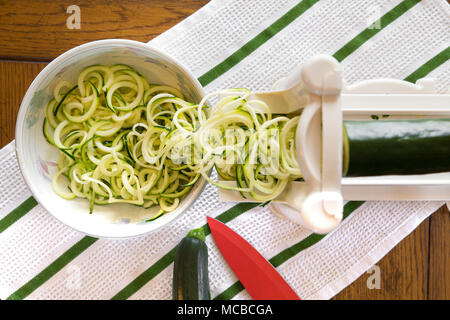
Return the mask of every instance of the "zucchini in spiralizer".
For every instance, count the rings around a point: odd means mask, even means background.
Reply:
[[[420,174],[450,171],[450,119],[421,119],[419,120],[390,120],[368,121],[345,121],[345,136],[348,154],[343,157],[348,160],[346,176],[359,176]]]
[[[210,118],[203,121],[197,133],[199,140],[204,152],[199,170],[209,182],[219,187],[240,192],[244,199],[248,193],[253,199],[263,202],[276,198],[282,192],[289,181],[303,178],[297,162],[295,146],[295,135],[300,116],[290,119],[284,116],[272,116],[267,105],[261,101],[248,99],[250,95],[247,89],[235,89],[222,92],[223,97],[214,106]],[[450,171],[450,119],[424,119],[422,120],[391,120],[345,121],[343,152],[344,176],[366,176],[396,174],[421,174]],[[233,180],[237,183],[235,187],[210,178],[206,173],[213,163],[222,180]],[[246,135],[235,135],[234,139],[227,139],[227,131],[239,129]],[[220,133],[221,139],[213,139],[209,136],[212,128]]]
[[[297,162],[295,146],[295,136],[299,117],[289,119],[282,116],[272,117],[267,106],[261,101],[247,99],[249,95],[245,89],[235,89],[235,91],[227,91],[228,96],[221,99],[213,108],[213,115],[203,123],[199,130],[203,140],[202,146],[206,144],[208,128],[214,128],[221,131],[224,137],[227,130],[239,128],[249,133],[240,140],[216,143],[216,148],[210,147],[209,159],[204,155],[204,163],[214,162],[217,172],[223,180],[236,180],[236,188],[204,176],[207,180],[219,187],[240,192],[244,199],[247,192],[252,198],[261,201],[268,201],[277,197],[284,189],[288,181],[299,179],[302,175]],[[384,116],[383,120],[355,121],[344,121],[343,162],[343,174],[350,177],[362,176],[422,174],[450,171],[450,119],[388,120]],[[234,158],[228,163],[223,159],[227,157]]]

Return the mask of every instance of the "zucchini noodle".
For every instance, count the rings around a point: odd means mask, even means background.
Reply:
[[[302,177],[296,158],[295,149],[295,133],[300,116],[291,119],[284,116],[278,116],[273,118],[269,107],[263,102],[259,100],[252,100],[250,91],[246,89],[230,89],[209,94],[199,105],[199,111],[207,99],[217,94],[221,99],[212,107],[212,114],[207,120],[198,115],[201,122],[193,137],[195,145],[202,149],[202,156],[198,166],[191,166],[192,170],[200,173],[207,181],[220,188],[237,191],[246,199],[246,192],[256,201],[266,202],[274,199],[283,191],[288,182]],[[222,180],[236,181],[236,188],[220,181],[213,181],[207,173],[214,166]],[[183,109],[177,112],[182,113]],[[177,121],[174,126],[178,126]]]
[[[95,65],[86,68],[80,73],[76,85],[63,80],[55,86],[52,100],[47,104],[43,128],[43,133],[48,142],[59,149],[58,170],[52,181],[52,186],[56,194],[65,199],[84,198],[89,201],[91,214],[94,206],[113,203],[127,203],[145,207],[159,206],[159,211],[146,221],[151,221],[177,208],[181,200],[191,189],[201,176],[216,186],[240,192],[245,199],[247,193],[257,201],[268,201],[277,197],[284,189],[288,182],[301,177],[295,154],[295,132],[299,117],[290,119],[282,116],[273,118],[267,105],[260,101],[250,99],[251,91],[244,89],[231,89],[209,94],[198,105],[187,102],[180,91],[170,86],[151,84],[131,67],[124,65],[109,66]],[[209,173],[214,167],[222,179],[236,181],[235,186],[211,179]],[[210,110],[206,103],[213,96],[220,97]]]

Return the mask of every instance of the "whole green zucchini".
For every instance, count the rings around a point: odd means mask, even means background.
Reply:
[[[174,261],[173,278],[173,300],[210,300],[209,282],[208,273],[208,254],[207,247],[205,243],[205,235],[203,229],[195,229],[190,231],[187,236],[182,239],[176,250]]]
[[[450,119],[423,119],[419,120],[344,121],[344,176],[359,176],[421,174],[450,171]]]

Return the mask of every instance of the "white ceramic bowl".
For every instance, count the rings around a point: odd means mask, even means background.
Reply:
[[[151,216],[157,208],[145,209],[137,206],[125,204],[116,204],[101,206],[95,206],[93,214],[89,214],[89,203],[84,199],[65,200],[56,195],[51,188],[51,177],[56,171],[56,161],[59,151],[47,143],[42,132],[42,127],[46,105],[51,98],[54,86],[63,79],[76,83],[77,76],[82,69],[92,64],[126,64],[136,69],[151,83],[166,84],[177,88],[183,92],[187,101],[198,103],[204,95],[201,85],[191,73],[169,56],[143,43],[129,40],[112,39],[91,42],[74,48],[59,56],[43,69],[30,86],[21,104],[16,124],[16,152],[21,171],[34,197],[46,210],[63,223],[81,232],[96,237],[117,238],[138,236],[154,231],[169,223],[178,217],[190,206],[200,193],[205,183],[205,179],[200,179],[193,188],[181,202],[177,209],[151,222],[143,221]]]

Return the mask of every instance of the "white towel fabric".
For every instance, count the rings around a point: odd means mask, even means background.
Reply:
[[[290,17],[290,10],[302,2],[290,0],[213,0],[190,17],[150,42],[154,46],[170,54],[204,81],[206,92],[233,87],[246,87],[257,90],[269,89],[272,84],[310,56],[319,53],[335,53],[380,17],[410,6],[406,11],[386,26],[381,22],[382,29],[342,60],[345,80],[350,83],[365,79],[386,77],[404,79],[450,46],[450,8],[445,0],[424,0],[417,4],[410,0],[364,0],[358,1],[324,0],[313,4],[286,26],[251,50],[249,55],[241,58],[216,79],[201,76],[237,52],[245,54],[241,48],[282,17]],[[206,224],[205,215],[216,216],[233,207],[234,203],[219,203],[217,189],[209,184],[194,205],[178,220],[156,233],[133,239],[120,240],[90,239],[57,221],[39,205],[33,206],[31,195],[19,171],[12,142],[0,151],[0,225],[8,226],[0,230],[0,299],[12,298],[41,299],[110,299],[126,288],[125,299],[171,299],[173,264],[165,259],[189,229]],[[267,258],[278,257],[277,269],[303,299],[329,299],[351,283],[380,259],[400,241],[443,204],[439,202],[366,202],[353,211],[339,228],[311,246],[301,250],[302,245],[315,239],[308,231],[284,219],[273,215],[267,208],[255,207],[239,215],[227,224],[250,242]],[[237,281],[209,235],[206,240],[209,250],[209,272],[212,296],[239,299],[250,299],[245,290],[228,290],[228,295],[221,294]],[[438,78],[438,92],[445,93],[450,86],[450,63],[446,52],[447,61],[432,69],[427,77]],[[19,211],[31,203],[32,209],[13,223],[4,221],[25,201]],[[80,243],[93,242],[79,250]]]

